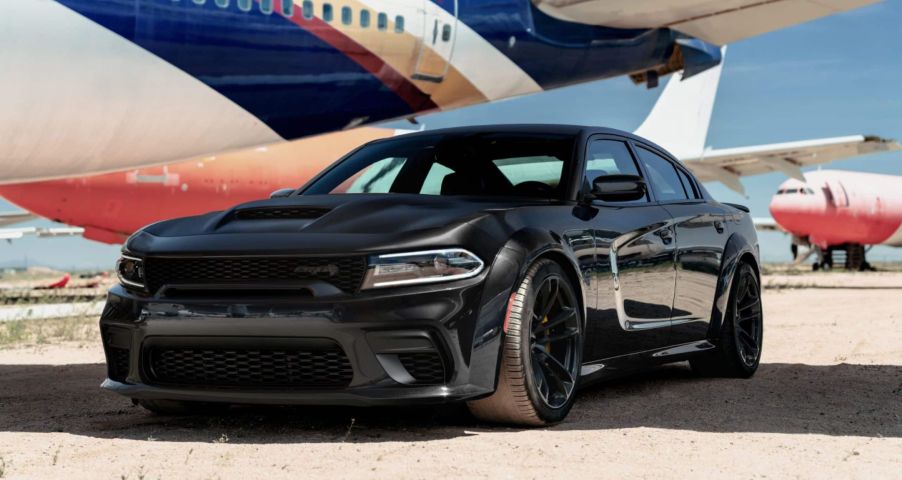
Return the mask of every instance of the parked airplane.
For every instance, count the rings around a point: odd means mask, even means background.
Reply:
[[[224,209],[238,203],[263,198],[276,189],[298,186],[348,151],[368,141],[405,133],[401,130],[360,127],[355,129],[212,157],[206,157],[162,167],[155,167],[87,177],[0,186],[0,194],[19,206],[44,217],[84,228],[86,238],[108,243],[119,243],[143,225],[164,219]],[[785,170],[784,165],[798,167],[857,155],[867,152],[899,148],[899,144],[869,137],[847,137],[738,149],[716,150],[704,148],[722,68],[718,66],[688,79],[671,78],[649,115],[636,133],[655,141],[676,155],[702,179],[727,179],[731,186],[742,188],[735,176]]]
[[[656,86],[658,77],[683,69],[685,78],[720,64],[718,46],[877,1],[873,0],[732,0],[724,3],[707,0],[491,0],[9,0],[0,2],[0,106],[0,183],[13,183],[165,164],[184,159],[283,141],[375,122],[521,95],[575,83],[628,74],[637,82]]]
[[[871,268],[866,259],[866,247],[877,245],[902,247],[902,176],[832,170],[820,170],[806,173],[804,181],[790,179],[780,185],[769,206],[773,221],[756,220],[756,227],[766,230],[778,229],[793,235],[792,250],[797,262],[802,262],[813,253],[818,254],[813,269],[832,268],[834,264],[834,253],[842,253],[845,267],[851,270],[866,270]]]

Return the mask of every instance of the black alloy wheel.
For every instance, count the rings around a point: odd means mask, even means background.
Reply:
[[[727,307],[720,333],[720,337],[714,350],[690,360],[693,370],[702,375],[715,376],[748,378],[755,374],[760,362],[763,343],[763,314],[760,284],[756,271],[747,263],[741,263],[734,276]]]
[[[569,400],[573,393],[580,366],[576,357],[579,347],[580,326],[577,311],[578,306],[572,296],[572,290],[562,291],[561,282],[566,280],[557,275],[546,277],[537,290],[538,294],[532,310],[530,344],[532,364],[532,376],[543,402],[550,408],[560,408]]]
[[[578,384],[582,358],[583,320],[575,288],[561,266],[553,261],[544,258],[531,266],[515,293],[508,321],[508,329],[504,341],[496,391],[491,396],[467,403],[471,411],[477,418],[488,421],[527,426],[541,426],[559,422],[566,416],[573,404]]]

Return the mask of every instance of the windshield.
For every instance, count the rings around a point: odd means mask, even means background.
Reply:
[[[466,134],[441,134],[398,138],[368,145],[351,155],[305,189],[304,194],[400,193],[411,194],[436,195],[520,196],[551,199],[559,199],[562,195],[562,179],[572,156],[574,137],[567,135],[470,133]]]

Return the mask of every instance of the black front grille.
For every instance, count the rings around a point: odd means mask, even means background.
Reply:
[[[407,371],[415,380],[417,384],[441,384],[446,382],[446,376],[444,366],[441,358],[438,353],[407,353],[398,355],[403,366]]]
[[[280,219],[314,219],[320,217],[329,211],[330,209],[314,207],[269,207],[265,208],[249,208],[236,211],[235,218],[242,220],[257,220]]]
[[[309,347],[274,349],[171,348],[161,347],[150,348],[144,351],[146,381],[150,384],[178,386],[247,387],[343,388],[350,384],[354,372],[345,353],[338,345],[333,344],[320,347]]]
[[[355,293],[361,285],[366,268],[366,261],[364,257],[325,257],[315,258],[293,257],[216,257],[194,258],[152,258],[145,259],[145,272],[148,288],[154,293],[162,286],[179,284],[196,286],[238,284],[275,283],[317,279],[327,282],[348,293]]]
[[[108,347],[107,351],[108,359],[108,377],[114,381],[123,382],[128,375],[129,367],[129,350],[124,348]]]

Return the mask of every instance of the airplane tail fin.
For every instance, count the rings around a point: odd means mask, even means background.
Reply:
[[[649,139],[665,148],[678,158],[698,158],[702,156],[706,145],[706,140],[723,65],[723,59],[720,64],[703,72],[686,79],[678,78],[675,73],[668,82],[648,116],[635,132],[638,135]],[[722,47],[722,58],[725,58],[726,47]]]

